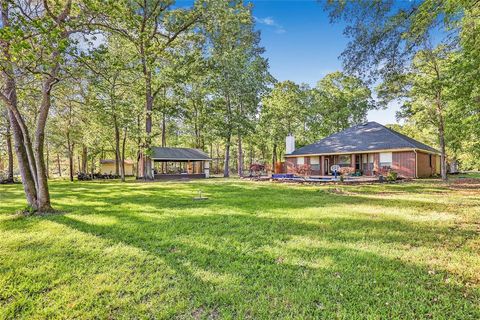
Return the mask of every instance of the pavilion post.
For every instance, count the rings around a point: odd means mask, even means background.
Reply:
[[[320,161],[320,171],[322,176],[325,175],[325,157],[326,156],[322,155]]]

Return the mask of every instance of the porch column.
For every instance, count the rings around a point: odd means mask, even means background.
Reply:
[[[325,175],[325,157],[323,154],[320,158],[320,175]]]
[[[355,154],[351,154],[351,167],[355,169],[356,167],[356,156]]]
[[[374,164],[373,169],[378,175],[379,168],[380,170],[379,166],[380,168],[379,161],[379,153],[375,153],[374,156]]]
[[[210,171],[209,168],[209,163],[210,165],[209,161],[205,161],[203,162],[204,166],[204,171],[206,179],[207,178],[209,178]]]

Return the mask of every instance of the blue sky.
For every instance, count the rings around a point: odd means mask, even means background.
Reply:
[[[290,80],[300,83],[306,83],[313,86],[323,77],[327,74],[342,69],[342,64],[338,58],[349,40],[343,34],[344,24],[331,24],[328,15],[322,10],[322,4],[314,0],[251,0],[254,6],[253,13],[257,22],[257,27],[261,32],[261,43],[266,49],[265,57],[269,60],[271,74],[278,80]],[[368,120],[378,122],[382,124],[396,123],[395,113],[399,106],[392,104],[388,109],[372,111],[368,114]]]
[[[256,19],[257,29],[261,31],[261,44],[266,49],[265,56],[269,61],[271,74],[279,81],[291,80],[299,84],[306,83],[313,86],[328,73],[342,70],[342,64],[338,57],[347,45],[348,40],[343,34],[344,24],[331,24],[327,13],[323,11],[321,0],[244,0],[246,3],[253,3],[253,14]],[[392,103],[387,109],[370,111],[368,115],[368,120],[384,124],[396,123],[395,114],[399,107],[398,103]],[[191,5],[192,0],[177,0],[177,4],[186,4]]]

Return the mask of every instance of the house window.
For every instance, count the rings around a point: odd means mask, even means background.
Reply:
[[[374,155],[372,154],[364,154],[363,157],[363,169],[365,172],[365,174],[371,174],[373,170]]]
[[[390,152],[388,153],[380,153],[380,167],[388,167],[388,168],[392,166],[392,153]]]
[[[338,165],[341,167],[349,167],[351,164],[351,156],[349,155],[340,155],[338,159]]]
[[[368,163],[369,163],[373,164],[374,162],[374,155],[372,154],[368,154]]]
[[[297,157],[297,165],[303,165],[304,163],[304,157]]]
[[[320,170],[320,160],[318,156],[314,156],[316,157],[310,157],[310,160],[311,170],[318,171]]]

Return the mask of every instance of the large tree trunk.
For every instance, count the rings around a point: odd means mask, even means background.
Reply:
[[[91,176],[92,180],[94,177],[95,171],[94,173],[95,167],[95,158],[96,157],[92,156],[91,165]]]
[[[194,112],[194,125],[195,143],[195,148],[201,148],[201,142],[199,125],[198,120],[198,112],[197,107],[193,98],[192,101]]]
[[[275,143],[273,144],[272,157],[272,171],[273,173],[275,169],[275,165],[277,161],[277,144]]]
[[[231,135],[229,132],[228,135],[226,139],[225,150],[224,169],[224,177],[229,177],[230,175],[230,170],[229,166],[230,162],[230,151],[231,139]]]
[[[445,125],[443,110],[443,104],[442,89],[443,88],[439,87],[436,93],[435,98],[438,120],[438,127],[439,141],[441,152],[441,177],[443,181],[448,181],[447,170],[446,152],[445,139],[445,135],[444,131]],[[434,56],[430,56],[432,57],[432,62],[436,75],[437,80],[441,82],[441,76],[440,69],[438,65],[437,60]]]
[[[57,154],[57,165],[58,173],[59,177],[62,177],[61,165],[60,161],[60,157],[58,153]]]
[[[240,134],[238,136],[238,161],[237,159],[238,169],[237,167],[239,177],[242,177],[243,175],[243,155],[242,142],[242,138]]]
[[[11,139],[11,127],[9,119],[7,115],[7,120],[6,141],[8,158],[7,179],[8,184],[9,183],[14,183],[13,166],[14,162],[13,157],[13,151]]]
[[[230,167],[229,169],[230,161],[230,148],[232,132],[231,127],[231,117],[232,111],[230,97],[227,93],[226,97],[227,117],[227,121],[226,125],[228,126],[227,129],[227,134],[225,148],[224,170],[224,177],[229,177],[230,175]]]
[[[219,165],[220,159],[220,150],[218,142],[216,145],[216,159],[215,174],[218,174],[220,169],[220,163]]]
[[[140,158],[142,152],[141,143],[141,136],[139,135],[141,124],[140,115],[137,115],[137,130],[138,134],[137,138],[137,150],[136,169],[135,167],[136,173],[136,178],[138,179],[140,172],[139,170]]]
[[[121,180],[123,182],[125,182],[125,154],[126,144],[127,134],[127,130],[128,129],[124,128],[124,132],[122,144],[122,148],[120,160],[121,162],[120,168]]]
[[[88,149],[86,145],[82,145],[82,164],[81,169],[82,173],[83,173],[87,174],[88,168],[87,170],[88,153]]]
[[[162,114],[162,118],[161,135],[161,145],[162,147],[166,147],[166,114],[164,111]]]
[[[141,58],[145,84],[145,99],[146,123],[145,121],[146,129],[146,136],[145,140],[143,162],[144,160],[144,179],[149,180],[153,180],[153,170],[150,156],[148,154],[151,148],[152,117],[153,103],[152,84],[151,80],[152,75],[151,71],[148,67],[145,53],[145,49],[142,44],[140,51]]]
[[[120,131],[116,117],[115,115],[114,117],[115,145],[115,175],[118,177],[120,174],[121,157],[120,154]]]
[[[67,146],[68,150],[69,166],[69,173],[70,181],[73,182],[74,180],[74,155],[73,153],[74,145],[75,144],[70,141],[70,136],[68,132],[67,133]]]
[[[17,157],[18,165],[28,205],[35,210],[37,209],[37,196],[35,182],[32,176],[29,166],[28,162],[27,155],[24,144],[23,137],[20,127],[13,113],[9,109],[9,116],[14,138],[14,146]]]
[[[52,210],[48,186],[48,182],[44,157],[45,128],[49,111],[51,104],[51,91],[53,86],[56,81],[56,75],[59,68],[58,61],[54,67],[49,76],[45,79],[42,90],[42,101],[36,125],[34,148],[35,162],[37,170],[37,178],[38,188],[37,193],[38,211],[43,212]],[[52,59],[54,62],[58,57],[58,53],[54,52]]]
[[[439,131],[439,141],[441,152],[441,176],[442,180],[446,181],[448,180],[447,171],[446,150],[445,142],[444,127],[444,123],[443,118],[444,117],[440,116]]]
[[[249,162],[249,166],[250,168],[253,163],[254,155],[254,151],[253,146],[250,142],[250,153]]]
[[[166,113],[164,110],[162,113],[162,117],[161,134],[161,145],[162,147],[166,147]],[[166,164],[167,163],[163,162],[161,164],[161,169],[163,174],[166,173]]]
[[[48,140],[45,145],[46,147],[46,169],[47,179],[50,179],[50,150]]]
[[[13,69],[12,65],[6,65],[9,67],[2,70],[2,75],[4,82],[4,89],[1,96],[7,108],[11,127],[13,132],[15,153],[16,153],[18,165],[28,205],[34,210],[38,210],[36,176],[35,164],[32,158],[31,145],[28,131],[22,118],[19,113],[17,106],[17,99],[16,86]],[[3,26],[8,26],[8,4],[2,2],[1,5]],[[6,60],[10,60],[9,46],[2,42],[2,50],[3,56]]]

